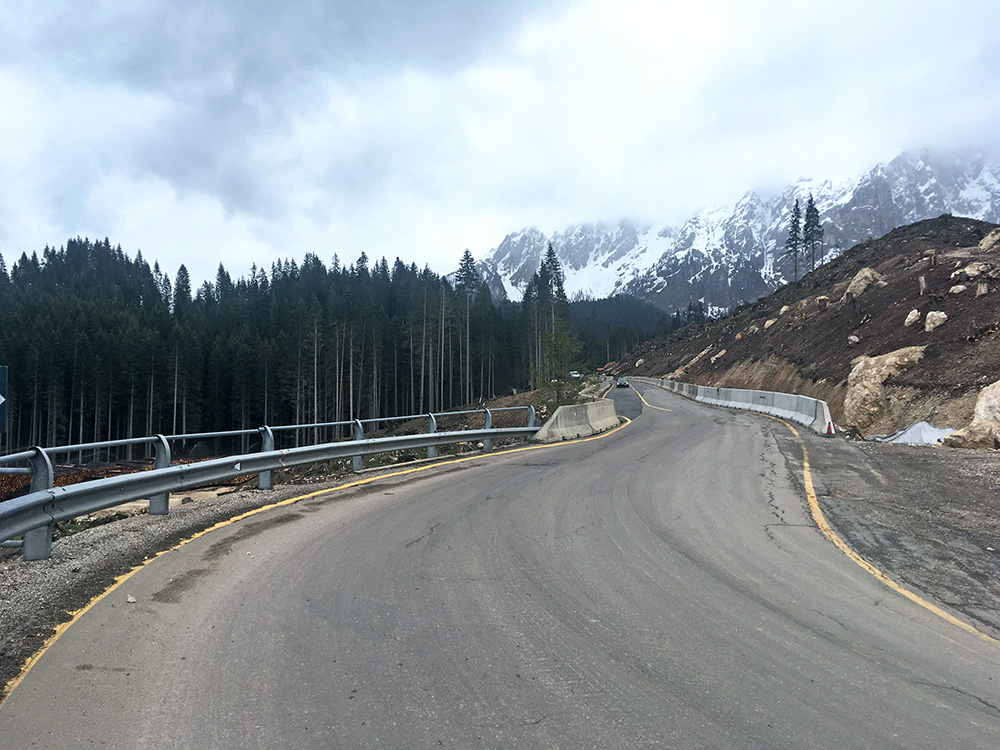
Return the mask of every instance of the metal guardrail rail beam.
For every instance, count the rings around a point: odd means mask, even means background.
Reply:
[[[37,449],[28,454],[36,464],[31,492],[27,495],[0,503],[0,543],[23,535],[23,555],[26,560],[45,559],[51,554],[52,534],[55,523],[134,500],[157,497],[167,498],[172,493],[253,473],[263,474],[284,468],[323,461],[400,450],[435,447],[447,444],[483,441],[484,448],[495,439],[533,436],[539,428],[531,414],[530,426],[426,433],[407,436],[356,440],[240,455],[182,465],[158,467],[150,471],[128,474],[61,487],[51,487],[51,464],[45,450]]]
[[[527,412],[527,426],[540,426],[533,405],[430,413],[317,423],[270,426],[266,425],[256,428],[210,432],[158,435],[41,448],[37,447],[29,450],[0,456],[0,474],[31,474],[31,468],[8,466],[17,463],[31,463],[37,451],[42,451],[49,456],[88,451],[97,451],[110,448],[154,444],[196,440],[212,440],[220,438],[270,434],[272,439],[276,433],[320,428],[341,427],[351,427],[356,439],[356,425],[398,423],[426,419],[430,422],[428,432],[434,432],[437,419],[474,414],[484,414],[484,423],[492,420],[491,415],[502,412]],[[269,450],[265,445],[261,450]]]

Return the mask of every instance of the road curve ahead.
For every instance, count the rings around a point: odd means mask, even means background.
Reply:
[[[950,624],[884,586],[822,536],[810,518],[802,486],[802,448],[785,425],[774,420],[699,405],[641,385],[647,404],[631,388],[610,393],[633,423],[603,438],[489,457],[303,500],[213,532],[151,562],[91,609],[48,650],[0,710],[0,737],[5,747],[226,748],[498,747],[837,748],[995,747],[1000,736],[1000,649]]]

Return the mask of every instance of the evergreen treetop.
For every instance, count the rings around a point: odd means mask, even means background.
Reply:
[[[796,198],[792,211],[789,227],[789,233],[785,243],[786,254],[791,255],[793,260],[793,280],[798,281],[798,259],[802,248],[803,242],[801,230],[801,224],[802,220],[800,204]]]
[[[802,231],[802,240],[803,246],[809,248],[811,261],[811,270],[815,270],[815,250],[817,245],[821,245],[824,233],[823,229],[820,222],[819,212],[812,195],[810,193],[807,203]]]

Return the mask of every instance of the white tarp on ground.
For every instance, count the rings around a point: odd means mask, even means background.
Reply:
[[[936,427],[926,421],[922,421],[888,435],[882,435],[870,436],[870,440],[882,442],[888,442],[912,445],[933,445],[939,443],[947,436],[955,432],[955,428],[943,427]]]

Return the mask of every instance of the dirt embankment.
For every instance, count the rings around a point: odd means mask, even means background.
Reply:
[[[793,284],[700,329],[686,329],[645,346],[618,373],[673,378],[701,384],[796,392],[826,400],[837,423],[867,435],[890,432],[920,420],[958,428],[970,423],[980,391],[1000,379],[1000,226],[974,220],[944,216],[897,229],[881,238],[857,246]],[[919,347],[920,356],[900,356],[895,366],[872,360]],[[868,375],[851,377],[859,365]],[[866,389],[849,398],[850,387]],[[852,410],[852,402],[865,404],[861,411]]]

